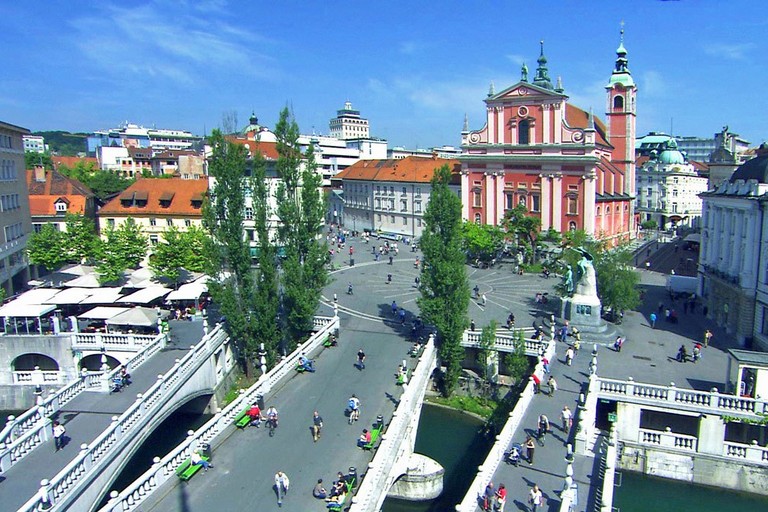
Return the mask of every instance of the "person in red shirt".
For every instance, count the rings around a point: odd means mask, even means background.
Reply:
[[[254,426],[259,427],[261,422],[261,413],[260,409],[257,404],[253,404],[246,414],[252,419],[250,424]]]
[[[495,497],[496,501],[495,510],[499,512],[503,512],[506,500],[507,492],[504,484],[500,484],[496,492]]]

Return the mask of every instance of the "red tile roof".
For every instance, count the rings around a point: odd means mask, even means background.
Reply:
[[[54,167],[54,169],[58,169],[61,164],[69,168],[73,168],[80,162],[85,163],[83,164],[92,163],[94,168],[95,169],[99,169],[99,164],[97,158],[93,157],[86,157],[64,156],[51,156]]]
[[[227,139],[236,144],[240,144],[247,147],[251,156],[259,152],[261,153],[263,157],[269,160],[278,160],[277,144],[273,142],[255,141],[239,137],[227,137]]]
[[[429,183],[433,177],[435,169],[447,164],[455,173],[461,168],[458,160],[453,159],[431,158],[409,156],[402,159],[374,160],[361,160],[350,166],[334,176],[334,179],[340,179],[388,182]]]
[[[178,216],[191,217],[202,217],[202,211],[199,200],[208,192],[208,179],[199,179],[187,180],[179,178],[157,179],[145,178],[138,180],[118,196],[111,200],[99,210],[99,216],[125,216],[130,215],[145,216],[150,215],[168,217]],[[168,206],[161,206],[160,199],[169,197],[172,193],[172,198]],[[139,206],[143,201],[147,201],[145,205]],[[193,200],[197,200],[194,204],[198,207],[193,206]]]
[[[566,123],[573,128],[588,128],[589,124],[588,120],[589,114],[585,111],[569,103],[566,103]],[[606,137],[607,130],[604,124],[598,117],[593,115],[596,132],[596,142],[606,146],[612,147],[607,140]]]
[[[63,199],[68,202],[68,213],[86,214],[86,202],[94,196],[90,189],[77,180],[69,178],[56,171],[45,171],[45,181],[35,181],[35,170],[26,170],[26,177],[29,196],[30,212],[32,216],[48,216],[56,214],[55,203],[58,199]]]

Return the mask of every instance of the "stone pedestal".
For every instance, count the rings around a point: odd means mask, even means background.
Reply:
[[[596,295],[590,296],[578,294],[574,294],[573,297],[564,299],[563,304],[562,318],[568,320],[573,326],[577,326],[580,330],[588,332],[593,331],[598,331],[604,329],[605,324],[601,317],[601,303],[599,299]]]

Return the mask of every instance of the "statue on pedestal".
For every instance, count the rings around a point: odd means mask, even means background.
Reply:
[[[578,263],[578,276],[576,290],[576,294],[586,296],[597,296],[597,287],[596,276],[593,264],[594,259],[592,255],[582,247],[574,249],[582,256]]]

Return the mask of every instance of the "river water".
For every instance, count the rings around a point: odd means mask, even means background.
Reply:
[[[493,441],[488,439],[480,432],[483,423],[474,417],[452,410],[425,404],[421,415],[415,447],[416,452],[430,457],[438,462],[445,468],[444,483],[444,491],[440,497],[430,502],[413,502],[391,499],[385,500],[382,512],[441,512],[452,510],[463,498],[476,473],[478,467],[484,460]]]
[[[727,512],[764,511],[768,510],[768,496],[736,492],[723,489],[698,485],[672,480],[658,478],[631,472],[623,471],[621,475],[621,485],[615,492],[613,507],[618,512]]]

